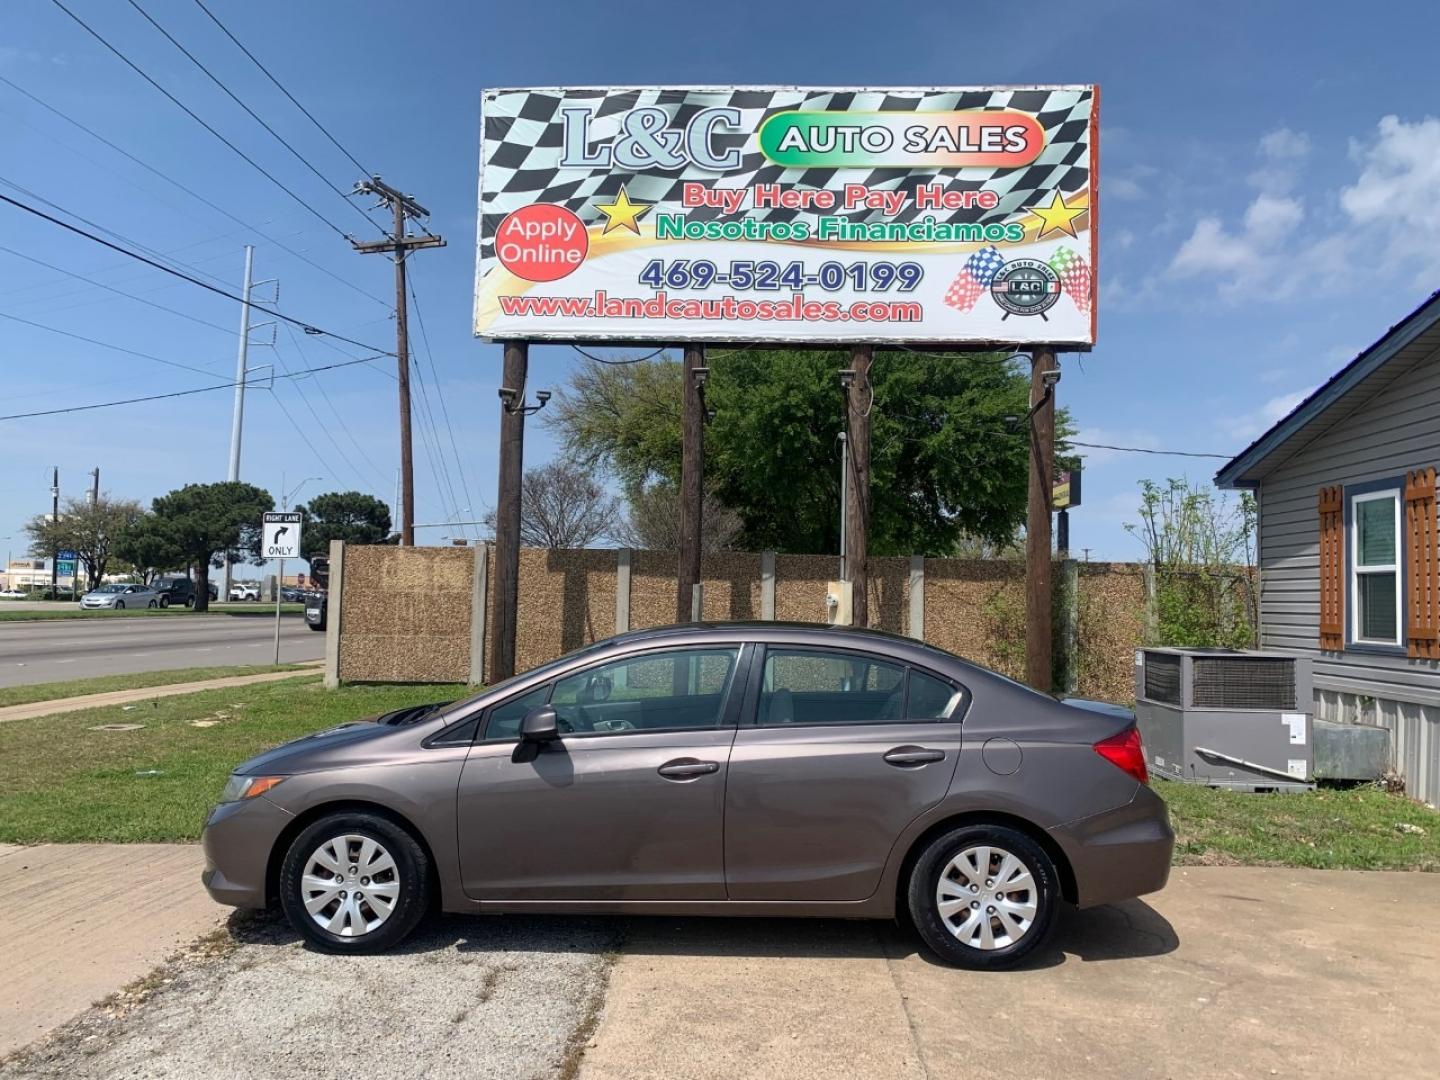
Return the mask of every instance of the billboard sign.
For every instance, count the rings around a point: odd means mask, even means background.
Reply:
[[[474,330],[483,339],[582,341],[728,341],[1090,345],[1095,341],[1096,187],[1098,89],[1092,85],[950,89],[662,88],[507,89],[484,92]]]

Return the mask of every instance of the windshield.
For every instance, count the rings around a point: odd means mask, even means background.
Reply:
[[[555,659],[495,683],[489,684],[475,694],[443,705],[443,711],[447,713],[460,710],[469,705],[480,697],[509,686],[523,679],[528,679],[564,665],[577,658],[611,644],[611,640],[602,640],[569,652]]]
[[[95,590],[96,593],[116,593],[123,592],[127,586],[121,584],[106,584]]]

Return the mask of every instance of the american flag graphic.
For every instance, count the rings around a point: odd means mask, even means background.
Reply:
[[[1081,312],[1089,312],[1092,300],[1092,276],[1090,268],[1083,257],[1079,253],[1068,247],[1059,247],[1047,262],[1060,278],[1064,290],[1071,298]]]
[[[969,312],[990,286],[995,276],[1004,265],[1005,259],[996,247],[991,245],[974,252],[965,263],[964,267],[952,282],[945,295],[945,304],[961,312]]]

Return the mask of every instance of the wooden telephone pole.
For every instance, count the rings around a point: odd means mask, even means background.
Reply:
[[[677,578],[676,623],[688,622],[697,617],[694,604],[695,590],[701,579],[704,449],[704,386],[710,370],[705,365],[704,345],[685,345],[683,362],[682,437],[682,457],[679,516],[679,553]]]
[[[1036,346],[1031,357],[1031,380],[1029,424],[1030,452],[1026,540],[1026,682],[1035,689],[1048,693],[1052,687],[1052,554],[1051,509],[1053,476],[1055,392],[1060,373],[1056,354],[1051,346]]]
[[[868,528],[870,520],[871,444],[871,415],[874,399],[871,376],[874,347],[865,343],[851,347],[850,368],[841,374],[847,402],[847,435],[843,446],[849,462],[845,520],[844,555],[845,573],[852,590],[851,605],[852,625],[863,627],[868,626]]]
[[[384,183],[378,175],[356,183],[356,194],[373,194],[393,211],[394,221],[392,233],[383,240],[362,242],[352,240],[352,246],[360,253],[391,253],[395,266],[396,296],[397,355],[400,421],[401,504],[401,545],[414,545],[414,498],[409,369],[406,259],[411,250],[446,246],[444,238],[428,233],[420,237],[406,233],[406,220],[428,218],[429,212],[413,198]]]

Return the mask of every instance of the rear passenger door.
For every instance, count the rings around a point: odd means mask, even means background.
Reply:
[[[873,895],[897,837],[910,822],[945,796],[959,756],[964,688],[932,673],[892,659],[846,650],[774,647],[765,650],[750,686],[730,761],[725,804],[725,857],[727,894],[731,900],[814,901],[858,901]]]

